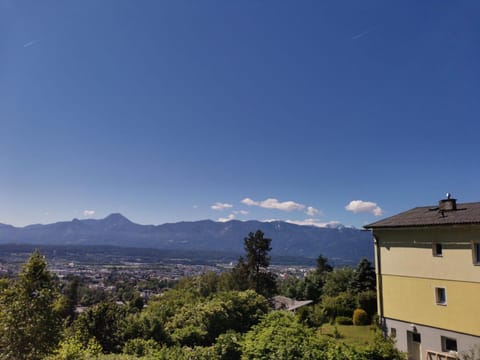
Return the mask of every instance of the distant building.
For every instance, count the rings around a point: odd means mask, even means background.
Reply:
[[[365,226],[365,228],[373,230],[375,245],[379,315],[386,334],[396,337],[397,348],[409,354],[409,359],[453,359],[456,354],[468,350],[480,342],[480,202],[459,204],[447,194],[447,199],[440,200],[438,206],[417,207],[410,210]]]

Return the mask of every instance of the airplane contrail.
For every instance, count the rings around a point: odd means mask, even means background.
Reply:
[[[376,27],[373,27],[369,29],[357,34],[352,37],[352,40],[355,40],[360,38],[368,34],[376,29]]]

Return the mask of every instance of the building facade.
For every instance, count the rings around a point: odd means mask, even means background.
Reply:
[[[410,210],[365,226],[374,233],[379,316],[385,333],[395,338],[398,349],[409,354],[409,359],[453,359],[456,355],[480,345],[480,203],[457,204],[448,194],[447,199],[441,200],[437,206],[418,207]]]

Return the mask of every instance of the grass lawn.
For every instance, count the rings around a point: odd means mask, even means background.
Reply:
[[[346,325],[336,325],[324,324],[320,329],[321,334],[330,335],[333,337],[334,332],[336,327],[341,336],[338,340],[350,345],[365,345],[373,343],[374,338],[377,331],[371,325],[362,326]]]

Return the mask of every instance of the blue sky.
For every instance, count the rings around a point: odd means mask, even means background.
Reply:
[[[474,1],[126,1],[0,1],[0,223],[21,225],[89,217],[100,218],[116,211],[139,223],[148,224],[205,219],[279,219],[320,225],[333,222],[359,226],[416,206],[434,204],[448,191],[461,202],[480,201],[479,123],[480,105],[480,2]]]

